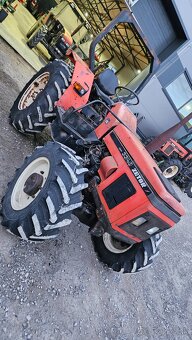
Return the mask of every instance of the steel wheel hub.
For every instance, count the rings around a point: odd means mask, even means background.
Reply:
[[[104,233],[103,236],[103,241],[105,246],[110,252],[118,254],[126,252],[126,251],[132,247],[132,245],[128,244],[125,243],[118,240],[114,238],[108,233]]]
[[[21,110],[25,109],[31,105],[35,100],[38,94],[43,91],[49,80],[49,76],[50,76],[49,72],[45,72],[39,76],[32,82],[24,93],[20,100],[18,105],[18,109]]]
[[[34,196],[40,189],[42,184],[43,184],[43,176],[37,173],[33,173],[33,174],[29,176],[29,177],[26,181],[24,185],[24,189],[23,190],[26,194],[30,196]]]
[[[21,210],[25,208],[35,200],[44,186],[46,182],[49,172],[50,168],[50,164],[49,160],[45,157],[39,157],[30,163],[21,174],[18,179],[13,189],[11,197],[11,205],[14,210]]]
[[[171,166],[170,166],[166,169],[163,171],[163,175],[167,178],[170,178],[176,175],[177,174],[179,169],[178,170],[178,166],[174,165],[173,165]]]

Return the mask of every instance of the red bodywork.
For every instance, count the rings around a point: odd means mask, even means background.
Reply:
[[[74,51],[70,51],[70,55],[68,55],[71,60],[75,65],[75,66],[70,86],[66,89],[63,95],[62,95],[57,103],[57,107],[58,105],[66,110],[72,107],[76,108],[80,107],[84,105],[88,102],[93,83],[94,79],[94,74],[90,71],[89,67]],[[82,86],[87,92],[85,95],[81,96],[74,90],[74,84],[77,82],[82,85]]]
[[[180,158],[186,158],[184,159],[188,160],[192,159],[192,154],[180,144],[180,143],[173,139],[171,139],[165,143],[160,149],[160,151],[164,153],[167,157],[169,157],[174,154],[172,153],[176,153],[178,154]]]
[[[134,175],[137,174],[135,170],[130,168],[117,147],[111,137],[111,128],[119,140],[124,146],[134,161],[138,169],[141,170],[142,175],[141,176],[144,180],[147,179],[151,186],[159,197],[169,206],[172,208],[181,216],[185,213],[184,209],[181,203],[176,200],[167,190],[158,176],[156,172],[160,172],[159,168],[138,138],[135,133],[136,131],[136,118],[131,112],[125,104],[119,103],[112,110],[130,127],[130,131],[109,113],[104,121],[96,130],[97,137],[101,139],[104,136],[103,140],[117,165],[116,171],[104,179],[103,172],[104,174],[102,163],[99,172],[102,181],[98,186],[98,191],[100,199],[113,229],[127,237],[134,242],[139,242],[143,239],[136,237],[120,227],[128,222],[133,220],[146,213],[149,212],[158,217],[156,226],[154,223],[154,227],[158,227],[159,219],[165,222],[170,228],[176,223],[153,205],[144,191],[142,187],[142,179],[140,179],[140,184]],[[122,202],[112,209],[109,208],[103,195],[103,191],[119,178],[122,174],[126,174],[133,185],[136,191],[134,195]],[[109,132],[106,136],[107,128]],[[138,229],[142,227],[134,227]]]
[[[103,122],[96,128],[95,132],[98,139],[103,140],[110,154],[101,161],[100,168],[98,172],[101,180],[100,184],[96,187],[103,209],[111,226],[112,232],[132,243],[139,242],[151,236],[147,232],[148,228],[157,227],[162,223],[164,226],[161,231],[171,227],[176,223],[185,212],[181,203],[175,198],[169,192],[158,175],[161,173],[157,165],[136,136],[137,119],[134,115],[124,103],[118,103],[113,106],[112,111],[129,127],[127,128],[122,124],[109,112]],[[94,79],[94,75],[90,70],[86,63],[81,60],[73,51],[70,56],[74,63],[75,67],[71,83],[56,105],[63,107],[66,110],[72,107],[76,108],[80,107],[88,102],[90,93]],[[125,174],[132,185],[134,193],[128,198],[113,208],[109,208],[108,204],[103,191],[123,175]],[[135,220],[140,216],[147,216],[153,219],[153,224],[149,226],[145,223],[141,226],[134,226],[131,221]],[[81,97],[74,89],[75,82],[81,83],[82,87],[87,89],[87,93]],[[130,166],[130,162],[129,156],[134,160],[134,168]],[[114,139],[118,141],[120,148],[115,144]]]

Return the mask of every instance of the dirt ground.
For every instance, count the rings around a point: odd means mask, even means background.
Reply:
[[[95,340],[99,339],[130,340],[171,340],[175,339],[182,340],[192,339],[192,252],[191,248],[192,240],[192,201],[176,187],[186,209],[186,215],[174,229],[165,233],[161,247],[161,254],[150,269],[140,273],[131,275],[115,273],[105,268],[97,260],[86,228],[75,219],[73,224],[65,229],[57,240],[38,245],[24,242],[6,232],[3,227],[0,227],[0,340],[10,339],[73,340]],[[23,158],[35,148],[33,140],[19,134],[8,123],[9,110],[22,87],[35,71],[2,40],[0,40],[0,120],[0,199],[5,192],[7,183],[12,177],[16,168],[21,165]]]

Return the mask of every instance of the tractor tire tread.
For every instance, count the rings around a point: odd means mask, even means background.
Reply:
[[[43,40],[47,34],[47,29],[46,31],[44,27],[40,27],[38,31],[36,32],[38,33],[33,34],[32,37],[31,36],[27,42],[28,47],[31,49],[37,46],[37,44]]]
[[[58,143],[54,142],[48,142],[44,147],[35,149],[31,157],[26,158],[21,168],[17,171],[13,180],[8,185],[7,191],[2,200],[2,207],[1,214],[3,218],[2,225],[12,233],[26,240],[35,241],[41,241],[51,239],[57,237],[62,227],[71,223],[71,214],[75,208],[82,206],[82,197],[81,190],[88,185],[84,182],[84,174],[79,171],[82,167],[82,163],[76,159],[76,155]],[[33,160],[39,157],[47,157],[52,163],[46,184],[37,197],[30,205],[21,210],[17,211],[13,210],[11,203],[11,195],[17,180],[24,170]],[[64,167],[63,161],[67,163],[70,166],[68,168]],[[77,187],[78,185],[78,190],[74,191],[72,188]],[[76,179],[74,184],[72,179],[76,178]],[[71,175],[75,173],[75,178]]]
[[[117,272],[130,273],[135,273],[146,269],[151,266],[155,257],[159,255],[159,245],[162,240],[161,234],[157,234],[142,242],[134,244],[132,247],[125,252],[120,254],[116,254],[109,251],[105,246],[102,237],[98,237],[92,236],[92,240],[95,251],[99,260],[110,268]]]
[[[171,166],[176,166],[178,167],[178,171],[174,176],[170,177],[169,178],[169,179],[173,179],[175,177],[181,172],[183,167],[182,162],[178,159],[172,158],[174,159],[165,160],[165,161],[160,167],[161,171],[163,172],[168,168]]]
[[[184,190],[184,191],[187,195],[188,197],[192,198],[192,182],[189,182],[185,189]]]
[[[44,67],[36,74],[32,78],[26,85],[17,98],[12,107],[10,113],[10,123],[20,132],[24,134],[30,134],[41,133],[42,131],[56,116],[54,112],[54,106],[66,89],[70,82],[71,73],[69,69],[67,64],[58,60],[54,60],[54,61],[48,64]],[[23,95],[30,85],[38,77],[45,72],[49,72],[50,76],[49,80],[43,91],[39,93],[34,101],[27,107],[19,111],[18,105]]]

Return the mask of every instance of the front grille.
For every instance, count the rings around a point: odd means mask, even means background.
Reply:
[[[115,207],[136,193],[136,191],[134,187],[129,179],[126,174],[124,174],[121,176],[110,185],[102,191],[104,197],[109,208],[110,209],[114,208]]]

